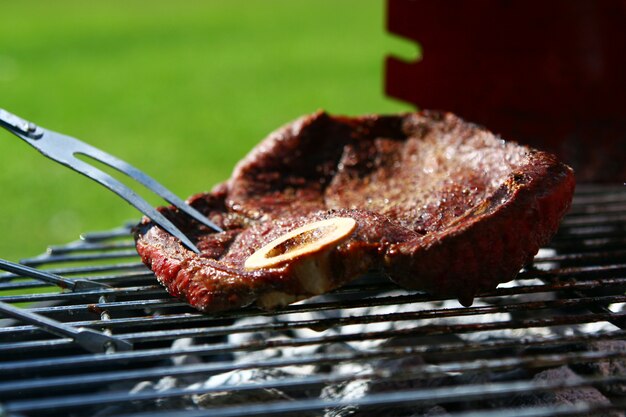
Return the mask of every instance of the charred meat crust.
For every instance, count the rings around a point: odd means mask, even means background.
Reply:
[[[570,204],[574,187],[573,171],[550,155],[499,139],[484,129],[464,121],[451,114],[427,111],[394,116],[337,117],[321,112],[301,118],[273,133],[237,165],[229,181],[216,187],[212,192],[191,197],[189,202],[225,230],[215,234],[170,207],[159,209],[196,242],[203,253],[199,256],[186,249],[175,239],[145,218],[135,231],[138,253],[170,293],[203,311],[221,311],[256,303],[268,309],[336,288],[375,268],[406,288],[425,290],[437,295],[455,297],[468,306],[476,294],[513,278],[522,266],[552,237]],[[326,260],[332,273],[322,290],[294,277],[294,264],[252,271],[243,268],[245,259],[266,243],[298,227],[317,220],[344,216],[357,220],[357,229],[347,240],[328,251]]]
[[[523,265],[531,260],[541,246],[549,241],[558,228],[560,220],[569,207],[574,186],[574,179],[569,170],[565,170],[551,155],[534,151],[529,153],[527,168],[522,172],[513,172],[493,194],[444,229],[394,246],[387,254],[386,260],[392,280],[407,288],[425,290],[432,293],[457,297],[462,304],[471,305],[475,295],[482,291],[494,289],[497,284],[512,279]]]

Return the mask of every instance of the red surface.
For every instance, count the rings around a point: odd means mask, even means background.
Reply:
[[[386,92],[389,96],[412,103],[419,107],[452,111],[468,120],[482,124],[506,139],[516,140],[555,153],[575,168],[579,181],[626,181],[626,0],[591,1],[587,0],[514,1],[496,0],[462,1],[388,0],[388,31],[417,42],[422,46],[423,60],[409,63],[389,56],[386,62]]]

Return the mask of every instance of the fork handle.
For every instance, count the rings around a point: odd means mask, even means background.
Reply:
[[[25,136],[32,139],[39,139],[43,134],[43,130],[33,123],[19,117],[0,108],[0,125],[4,127],[13,133],[19,136]]]

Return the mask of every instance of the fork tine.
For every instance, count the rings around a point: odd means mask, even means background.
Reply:
[[[68,166],[74,170],[94,180],[117,194],[144,214],[157,224],[175,237],[181,240],[184,245],[196,253],[200,253],[199,249],[192,243],[190,239],[186,236],[169,220],[159,212],[140,196],[131,189],[113,177],[97,168],[81,160],[75,158]]]
[[[88,144],[84,144],[85,146],[78,152],[90,157],[114,168],[120,172],[134,179],[159,196],[189,216],[217,232],[222,232],[223,230],[198,211],[186,203],[153,178],[126,162],[103,151]]]

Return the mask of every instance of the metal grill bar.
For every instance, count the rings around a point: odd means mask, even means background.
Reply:
[[[169,348],[127,352],[117,352],[113,354],[99,355],[79,355],[53,359],[16,361],[6,364],[0,364],[0,371],[4,374],[25,372],[30,368],[38,370],[40,373],[53,370],[83,368],[88,365],[96,365],[109,368],[116,365],[124,365],[130,362],[145,361],[154,361],[187,355],[204,356],[214,356],[238,350],[256,351],[269,347],[258,343],[239,346],[214,344],[194,346],[176,350]],[[436,355],[457,355],[461,353],[502,350],[522,348],[552,348],[596,341],[621,340],[626,336],[626,331],[617,331],[612,333],[565,336],[554,338],[536,338],[528,340],[503,340],[477,343],[473,342],[440,344],[433,346],[414,346],[396,351],[399,356],[404,356],[410,353]],[[274,348],[280,348],[295,347],[323,343],[327,340],[320,337],[315,339],[300,340],[300,344],[282,340],[274,340],[268,345]]]
[[[476,412],[446,413],[446,417],[508,417],[512,416],[521,417],[568,416],[587,416],[593,413],[606,412],[616,410],[621,410],[625,407],[582,403],[573,405],[524,409],[520,412],[517,408],[503,409],[496,411],[487,410]],[[299,411],[322,411],[332,406],[345,405],[345,402],[331,401],[327,402],[310,400],[296,405],[289,403],[279,403],[271,404],[271,407],[261,406],[241,406],[221,411],[211,416],[226,417],[245,415],[250,416],[277,415],[290,415]],[[420,404],[418,400],[406,400],[399,403],[395,398],[384,395],[378,395],[370,400],[375,402],[359,401],[351,404],[370,408],[372,403],[381,406],[398,407],[402,405]],[[151,413],[143,413],[131,414],[136,417],[152,416],[157,417],[206,417],[206,411],[173,411],[163,412]],[[121,414],[117,417],[123,417],[132,416],[130,414]],[[490,390],[486,394],[496,396]],[[468,395],[462,399],[472,399]],[[510,392],[514,394],[523,390]],[[406,395],[411,395],[411,392],[406,392]]]
[[[209,375],[237,370],[271,368],[282,368],[290,366],[304,366],[313,363],[323,365],[350,362],[370,361],[374,359],[382,359],[412,353],[409,347],[399,349],[382,349],[370,352],[361,352],[355,354],[315,355],[304,358],[274,359],[250,362],[217,362],[184,366],[156,368],[136,371],[103,372],[96,374],[83,374],[7,383],[0,383],[0,396],[6,397],[10,393],[51,392],[58,390],[67,390],[73,387],[82,387],[115,383],[146,380],[178,376]],[[558,366],[570,363],[589,362],[626,357],[626,352],[576,352],[556,355],[539,355],[528,357],[514,357],[442,363],[435,365],[417,366],[410,370],[413,377],[429,378],[435,376],[444,376],[450,373],[476,371],[487,369],[495,371],[519,368],[530,369],[534,367]],[[268,384],[258,384],[262,388],[270,388],[273,381]],[[231,386],[223,385],[222,389],[228,390]]]
[[[521,271],[518,277],[521,280],[538,278],[545,279],[550,279],[580,275],[587,275],[585,281],[560,282],[556,284],[521,286],[510,288],[500,288],[494,291],[483,293],[481,298],[496,297],[537,292],[548,292],[569,289],[591,289],[600,286],[623,286],[626,282],[626,278],[619,277],[596,279],[595,276],[599,273],[609,273],[613,275],[626,270],[626,264],[620,264],[603,267],[599,266],[556,269],[549,271],[534,270],[530,271]],[[0,296],[0,301],[11,302],[22,302],[48,300],[61,300],[86,296],[111,294],[126,295],[132,292],[145,292],[165,294],[165,290],[154,285],[135,287],[122,287],[110,290],[94,290],[84,291],[79,294],[62,293],[52,294],[41,294],[6,296]],[[364,306],[364,301],[351,301],[337,302],[333,304],[325,303],[326,307],[314,303],[288,307],[280,312],[309,311],[333,308]],[[385,305],[386,299],[390,300],[393,304],[406,302],[410,303],[431,300],[443,300],[443,298],[430,297],[422,293],[418,293],[407,296],[393,298],[389,297],[378,297],[376,301]],[[143,305],[144,300],[136,300],[118,304],[112,303],[94,305],[100,309],[125,308]],[[83,310],[89,306],[83,305],[71,305],[59,307],[40,308],[35,310],[39,313],[48,313],[61,310]],[[219,318],[247,316],[251,312],[247,311],[220,315]],[[395,289],[392,285],[385,284],[374,287],[374,289]],[[354,289],[349,287],[335,291],[335,295]],[[107,280],[107,277],[95,277],[89,279],[100,280]],[[23,287],[18,284],[6,289],[18,289]],[[355,287],[359,291],[366,291],[367,287]],[[260,311],[253,314],[275,314]],[[172,299],[167,299],[162,301],[166,303]],[[176,306],[180,303],[171,302]]]
[[[200,333],[206,336],[229,334],[236,332],[273,331],[287,330],[292,328],[307,327],[313,324],[323,327],[381,322],[392,320],[396,321],[490,314],[505,312],[575,307],[582,307],[600,303],[613,303],[626,302],[626,295],[578,298],[520,303],[513,303],[502,306],[489,306],[427,310],[383,315],[362,315],[358,317],[316,320],[314,324],[309,321],[282,321],[278,323],[243,327],[239,326],[219,326],[219,322],[231,317],[213,318],[198,314],[187,314],[170,317],[166,315],[156,318],[110,319],[105,323],[101,321],[76,321],[70,322],[73,326],[90,327],[98,327],[105,324],[113,329],[122,329],[129,326],[146,325],[153,325],[157,323],[178,323],[182,320],[195,323],[193,332]],[[377,305],[396,305],[414,303],[416,298],[409,296],[389,296],[374,299]],[[4,334],[10,336],[20,332],[37,330],[35,326],[20,326],[0,328],[0,335]],[[372,304],[372,299],[352,300],[343,303],[345,309],[365,307]],[[329,310],[338,308],[337,303],[331,305],[314,305],[294,311],[307,312]],[[597,288],[597,280],[596,286],[588,285],[572,285],[565,288],[578,290],[585,289]],[[102,303],[94,307],[103,310],[109,310],[115,303]],[[144,288],[138,287],[130,291],[117,293],[124,295],[133,295]],[[621,286],[626,285],[626,279],[618,279],[611,282]],[[281,314],[264,312],[259,315],[281,316],[286,313]],[[152,291],[156,294],[161,294],[153,287],[147,287],[146,292]],[[198,322],[202,322],[208,327],[201,329],[197,328]],[[112,292],[97,291],[96,295],[108,294]],[[31,309],[38,312],[44,310],[49,311],[48,309]],[[612,283],[602,282],[607,288]],[[127,333],[124,337],[133,337]],[[290,309],[286,312],[295,310]]]
[[[121,253],[125,254],[125,249],[134,250],[135,247],[133,242],[128,241],[101,243],[91,243],[83,241],[78,241],[66,245],[50,246],[48,249],[48,254],[56,256],[71,253],[93,252],[114,251],[119,251],[115,253]]]
[[[88,298],[98,297],[106,295],[129,296],[135,296],[140,295],[142,296],[154,294],[163,295],[163,287],[155,285],[144,286],[117,288],[106,288],[94,290],[82,291],[79,293],[72,292],[32,294],[24,295],[24,294],[0,297],[0,301],[9,302],[28,302],[51,301],[73,301]],[[3,330],[0,327],[0,332]]]
[[[151,276],[151,273],[147,271],[144,265],[140,262],[133,262],[131,263],[121,263],[106,265],[92,265],[80,267],[62,268],[50,269],[46,271],[59,275],[70,276],[80,274],[85,274],[103,272],[115,272],[141,270],[146,276]],[[5,281],[10,281],[19,277],[18,275],[7,273],[9,274],[0,274],[0,282]],[[28,264],[28,259],[22,261],[24,264]]]
[[[64,254],[58,255],[47,255],[40,258],[32,258],[22,261],[25,265],[34,266],[42,265],[52,263],[57,263],[76,262],[98,260],[96,261],[111,259],[130,258],[134,258],[138,255],[134,249],[133,250],[117,251],[94,253],[89,253],[69,254],[69,251]]]
[[[75,291],[93,288],[101,288],[106,287],[106,285],[88,280],[72,280],[64,278],[63,277],[33,268],[3,260],[0,259],[0,269],[10,271],[21,276],[31,277],[49,284],[52,284],[64,289],[68,289]]]
[[[334,343],[339,343],[386,339],[394,337],[417,337],[445,335],[450,333],[463,334],[475,332],[478,325],[469,324],[456,326],[442,325],[431,325],[427,327],[383,331],[363,333],[359,333],[302,338],[293,338],[288,341],[269,340],[258,343],[249,343],[243,346],[238,345],[214,343],[210,350],[214,354],[257,350],[280,347],[287,348]],[[588,315],[581,317],[557,320],[553,319],[532,319],[515,323],[509,322],[492,322],[480,324],[480,331],[486,331],[524,329],[532,327],[547,327],[557,325],[567,325],[587,323],[594,323],[607,320],[612,314]],[[26,349],[49,349],[55,346],[71,345],[72,339],[60,339],[52,341],[40,341],[32,343],[26,342],[16,345],[8,344],[0,350],[0,352],[10,353],[12,351],[20,352]],[[143,336],[133,337],[126,337],[119,334],[118,339],[137,343],[146,341]],[[172,352],[172,355],[186,354],[185,350]],[[157,359],[153,357],[144,355],[144,359]],[[309,364],[317,364],[316,360],[312,360]],[[54,365],[54,361],[49,364]]]
[[[398,395],[398,393],[373,394],[369,397],[350,401],[337,401],[305,400],[297,402],[282,402],[264,405],[260,409],[257,405],[233,407],[225,410],[215,409],[210,410],[212,416],[265,415],[279,413],[288,413],[299,411],[323,410],[328,408],[355,405],[365,406],[372,405],[388,405],[415,404],[436,400],[444,403],[463,400],[477,400],[488,394],[495,397],[524,393],[540,392],[566,388],[582,387],[604,382],[623,382],[626,378],[612,378],[607,381],[596,378],[587,378],[582,381],[533,384],[521,381],[494,383],[488,385],[482,384],[473,384],[456,387],[435,388],[420,390],[410,390]],[[159,395],[149,394],[138,394],[128,395],[123,398],[109,396],[111,403],[179,396],[185,395],[202,394],[218,391],[218,389],[200,389],[194,390],[165,392]],[[154,415],[171,417],[178,416],[206,416],[207,409],[203,411],[164,412],[156,414],[132,414],[136,417]],[[561,408],[563,410],[571,410],[584,412],[602,410],[618,409],[619,405],[611,406],[604,404],[600,407],[595,405]],[[40,410],[45,410],[45,406],[63,409],[70,405],[56,402],[43,402],[34,408]],[[280,388],[298,385],[311,385],[297,380],[286,380],[282,382],[275,382],[276,386]],[[258,389],[256,385],[225,386],[224,390],[239,391]],[[19,403],[8,410],[13,411],[24,411],[33,409],[22,406]],[[319,378],[310,378],[312,383],[326,382]],[[332,378],[330,382],[341,382],[342,378]],[[521,415],[516,412],[504,415]],[[99,402],[92,402],[93,405],[99,405]],[[86,403],[77,406],[89,405]],[[622,407],[626,402],[621,402]]]
[[[354,317],[331,318],[310,320],[288,321],[283,321],[276,323],[247,326],[234,325],[226,326],[213,326],[201,328],[168,330],[166,331],[119,334],[119,338],[132,341],[144,342],[151,340],[174,339],[182,337],[205,336],[218,336],[244,332],[281,331],[312,327],[329,328],[335,326],[345,326],[357,324],[367,324],[391,321],[403,321],[490,314],[519,311],[529,311],[545,309],[558,309],[575,307],[579,308],[600,303],[606,304],[626,302],[626,296],[617,295],[611,296],[591,297],[507,304],[503,306],[490,306],[428,310],[380,315],[362,315]],[[571,317],[552,317],[543,325],[552,325],[562,323],[592,322],[608,320],[614,320],[622,318],[622,314],[596,314]],[[9,343],[0,347],[0,351],[19,350],[36,347],[33,343]],[[519,324],[509,322],[504,324],[510,328],[517,328],[530,327],[533,322],[523,321]],[[492,326],[500,326],[496,323],[481,323],[481,327],[476,327],[475,331],[483,331]],[[449,326],[451,332],[459,332],[466,328],[472,328],[467,325]],[[386,305],[403,302],[393,297],[388,297]],[[112,306],[118,303],[107,303],[109,306],[102,306],[102,310],[110,310]],[[33,328],[21,327],[19,331],[29,331]],[[369,300],[364,303],[357,304],[357,306],[367,305],[373,301]],[[105,323],[95,322],[90,325],[96,327]],[[115,328],[114,324],[107,321],[110,329]],[[42,345],[48,347],[47,341],[41,341]],[[0,334],[5,333],[12,329],[6,328]],[[355,306],[346,305],[349,309]],[[155,302],[162,303],[161,299]],[[72,325],[82,324],[76,322]]]
[[[365,373],[360,375],[343,375],[309,376],[297,378],[290,378],[280,381],[274,381],[263,383],[228,385],[211,388],[189,389],[174,389],[164,393],[155,392],[134,394],[126,393],[115,393],[65,398],[63,402],[56,399],[51,399],[19,401],[12,404],[12,410],[19,411],[25,407],[32,409],[63,409],[93,405],[103,405],[134,400],[153,400],[164,396],[173,397],[223,391],[237,391],[256,390],[266,388],[291,388],[296,387],[303,388],[322,385],[326,383],[338,383],[357,380],[365,380],[373,378],[380,378],[392,379],[396,381],[403,381],[414,377],[417,372],[424,372],[424,369],[408,369],[401,374],[382,371]],[[574,385],[582,386],[590,382],[587,380]],[[599,359],[597,354],[589,357],[583,359]],[[626,376],[613,379],[613,381],[626,380]],[[608,381],[595,381],[599,383]]]

